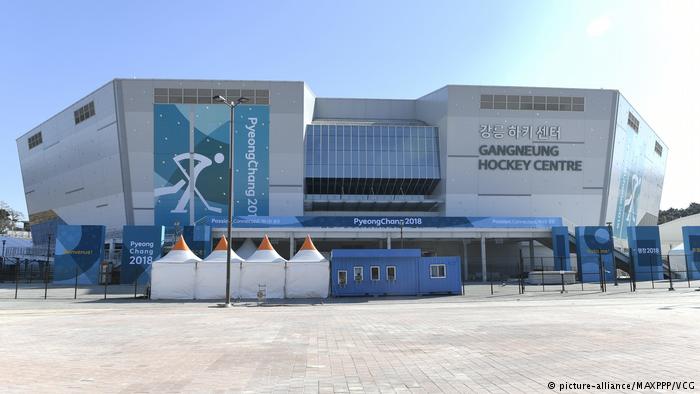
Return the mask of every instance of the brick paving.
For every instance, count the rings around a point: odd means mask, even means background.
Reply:
[[[414,299],[366,299],[334,300],[328,303],[298,303],[258,307],[250,303],[240,303],[228,310],[206,302],[152,302],[125,298],[103,301],[97,296],[80,300],[0,299],[0,392],[325,392],[490,392],[552,392],[546,384],[648,381],[696,381],[700,391],[700,293],[687,288],[672,292],[661,290],[632,293],[529,293],[523,296],[505,294],[499,297],[476,295]],[[603,392],[595,390],[568,390],[567,392]]]

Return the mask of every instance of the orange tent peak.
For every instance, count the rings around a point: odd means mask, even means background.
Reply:
[[[267,235],[265,235],[258,248],[258,250],[274,250],[273,246],[271,244]]]
[[[228,247],[228,243],[225,237],[221,237],[221,238],[214,250],[217,251],[226,251]]]
[[[316,250],[316,248],[311,239],[310,235],[307,235],[303,244],[300,249],[301,250]]]
[[[171,250],[191,251],[190,250],[190,249],[186,243],[182,235],[180,235]]]

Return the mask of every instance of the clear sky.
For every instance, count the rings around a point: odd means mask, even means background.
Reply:
[[[478,84],[619,89],[670,148],[661,207],[684,207],[700,197],[700,1],[588,1],[439,1],[329,1],[26,1],[3,2],[0,6],[0,110],[3,119],[0,129],[0,166],[3,170],[0,199],[27,213],[15,141],[17,137],[115,77],[304,80],[320,97],[415,98],[447,84]]]

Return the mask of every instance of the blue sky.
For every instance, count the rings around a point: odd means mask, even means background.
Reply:
[[[114,77],[303,80],[321,97],[359,97],[414,98],[447,84],[479,84],[620,89],[669,146],[670,152],[661,207],[685,207],[690,201],[700,201],[700,119],[698,115],[700,87],[700,27],[700,1],[319,1],[38,1],[4,2],[0,7],[0,81],[4,94],[0,95],[1,126],[0,165],[4,170],[0,199],[26,213],[15,138]]]

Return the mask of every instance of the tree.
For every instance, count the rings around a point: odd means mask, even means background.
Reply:
[[[670,208],[667,210],[663,210],[659,212],[658,224],[662,224],[676,219],[700,213],[700,203],[692,202],[686,209],[682,209]]]
[[[17,222],[21,221],[23,217],[22,213],[12,208],[4,201],[0,201],[0,234],[4,234],[8,231],[14,230]]]

